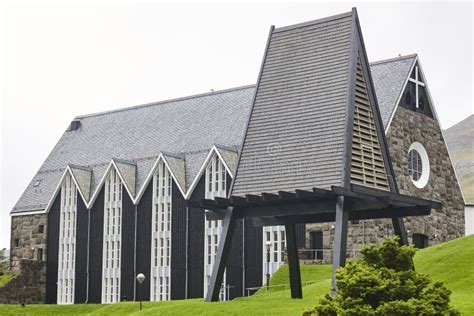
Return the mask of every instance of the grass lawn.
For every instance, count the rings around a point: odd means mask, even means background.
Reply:
[[[424,273],[430,276],[433,280],[443,282],[445,286],[452,291],[451,300],[453,306],[461,311],[462,315],[474,315],[474,235],[461,238],[421,250],[415,255],[415,266],[418,272]]]
[[[301,315],[303,311],[311,309],[317,304],[319,298],[330,291],[331,265],[301,265],[302,282],[311,281],[317,282],[303,287],[303,300],[291,300],[289,291],[283,288],[272,288],[267,291],[261,290],[254,296],[237,299],[229,302],[213,303],[206,303],[201,299],[171,301],[167,302],[143,302],[144,309],[141,313],[138,309],[139,303],[133,302],[105,305],[96,304],[56,305],[29,305],[25,308],[15,305],[0,305],[0,315],[112,315],[127,315],[132,314],[155,315],[196,315],[200,314],[211,315],[220,315],[224,314],[237,315]],[[452,305],[461,311],[463,315],[474,315],[474,236],[470,236],[418,251],[415,257],[415,264],[418,271],[430,275],[434,280],[443,282],[452,292]],[[288,266],[283,266],[270,280],[270,285],[288,284]]]

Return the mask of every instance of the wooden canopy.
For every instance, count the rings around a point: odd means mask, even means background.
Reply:
[[[352,184],[348,188],[332,186],[330,190],[315,188],[311,191],[299,190],[292,192],[281,191],[277,194],[262,193],[258,195],[234,196],[227,198],[204,199],[200,201],[189,201],[187,205],[208,210],[206,215],[209,220],[223,219],[223,229],[213,270],[210,287],[206,297],[206,301],[217,301],[228,255],[237,219],[247,218],[252,219],[255,225],[264,226],[285,225],[287,240],[287,247],[292,298],[302,298],[302,294],[298,254],[296,243],[295,224],[302,223],[318,223],[335,221],[335,238],[333,248],[333,265],[334,271],[345,264],[347,237],[348,221],[381,218],[392,218],[395,232],[400,238],[401,243],[407,244],[407,236],[401,217],[430,215],[431,209],[441,209],[441,203],[378,189]],[[335,286],[333,275],[333,288]]]

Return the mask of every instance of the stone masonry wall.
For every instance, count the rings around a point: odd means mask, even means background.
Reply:
[[[19,262],[17,275],[11,280],[3,286],[0,286],[0,304],[18,304],[22,303],[29,304],[45,303],[46,283],[46,263],[33,260],[21,259]]]
[[[20,260],[23,259],[39,260],[38,256],[41,248],[43,253],[41,260],[45,262],[47,253],[46,252],[47,245],[46,241],[47,223],[47,214],[33,214],[35,215],[13,216],[11,218],[11,241],[10,264],[10,269],[15,272],[19,271]],[[43,233],[40,232],[40,225],[43,225]]]
[[[423,217],[409,217],[404,219],[410,243],[415,232],[428,236],[430,245],[436,244],[463,236],[465,232],[464,211],[464,203],[459,185],[457,181],[439,125],[437,121],[427,116],[398,106],[386,137],[391,159],[400,193],[440,201],[443,205],[441,210],[432,210],[431,216]],[[365,243],[379,243],[383,238],[394,235],[391,220],[383,219],[379,220],[369,220],[350,222],[348,230],[348,255],[352,258]],[[416,141],[420,142],[427,151],[430,163],[430,174],[428,184],[422,189],[418,189],[411,181],[408,170],[408,150],[411,144]],[[333,223],[306,224],[306,248],[311,248],[311,231],[323,231],[324,260],[330,261],[332,256],[331,252],[334,236]]]

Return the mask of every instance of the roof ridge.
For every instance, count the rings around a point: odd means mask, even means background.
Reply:
[[[313,20],[301,23],[294,24],[286,26],[275,28],[273,32],[275,33],[294,29],[322,23],[347,17],[352,16],[353,12],[349,11],[344,13],[340,14],[333,15],[331,16]]]
[[[395,57],[381,60],[377,61],[370,62],[369,64],[370,66],[375,65],[397,61],[411,58],[415,58],[418,56],[415,52],[414,54],[410,54],[408,55]]]
[[[113,110],[109,110],[105,111],[88,114],[80,115],[73,118],[75,119],[82,119],[97,116],[115,113],[131,110],[153,106],[174,102],[183,101],[208,96],[221,94],[233,91],[243,90],[253,88],[255,87],[255,83],[247,85],[231,88],[203,93],[196,94],[183,97],[174,98],[160,101],[131,106],[121,108]]]

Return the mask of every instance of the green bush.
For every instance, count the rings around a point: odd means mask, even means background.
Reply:
[[[414,268],[413,259],[416,250],[411,246],[399,246],[398,238],[384,240],[379,247],[372,245],[366,247],[361,250],[362,259],[356,262],[348,262],[346,266],[337,270],[336,274],[337,294],[333,296],[328,294],[320,300],[320,304],[312,311],[305,313],[307,315],[403,315],[459,315],[458,311],[449,306],[449,297],[452,292],[440,283],[433,283],[427,275],[416,273]]]

